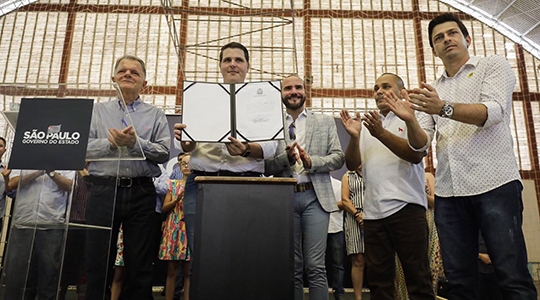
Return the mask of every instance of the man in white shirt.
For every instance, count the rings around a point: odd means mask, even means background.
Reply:
[[[255,142],[243,143],[233,137],[229,137],[229,143],[209,143],[187,142],[181,141],[181,130],[187,128],[185,124],[178,123],[174,125],[175,129],[176,146],[185,152],[191,152],[190,165],[191,173],[187,179],[184,198],[184,216],[188,238],[188,243],[191,254],[194,255],[195,224],[196,204],[198,186],[194,179],[198,176],[227,176],[260,177],[264,171],[264,163],[263,159],[273,156],[277,147],[277,142]],[[244,82],[250,66],[249,61],[249,53],[246,47],[236,42],[232,42],[223,46],[220,51],[220,60],[219,65],[225,84],[235,84]]]
[[[527,266],[527,254],[522,229],[522,185],[516,159],[514,155],[510,127],[512,104],[512,94],[516,81],[514,74],[508,62],[502,56],[480,57],[470,56],[468,52],[471,38],[464,24],[453,14],[447,13],[433,18],[428,27],[430,42],[434,55],[441,59],[445,67],[443,74],[431,85],[423,83],[410,94],[411,107],[421,113],[417,115],[418,121],[425,130],[410,132],[417,144],[425,144],[418,150],[427,149],[433,136],[437,138],[436,148],[438,163],[436,172],[435,201],[435,219],[440,239],[444,268],[449,284],[450,299],[478,299],[478,230],[482,233],[494,267],[498,283],[503,292],[504,299],[537,299],[537,293]]]
[[[349,170],[357,170],[361,163],[365,187],[364,208],[364,228],[365,256],[367,268],[367,276],[371,292],[371,300],[394,299],[395,255],[397,254],[402,264],[410,300],[434,299],[428,255],[428,230],[426,217],[427,201],[424,186],[425,176],[423,162],[425,151],[415,151],[408,145],[423,146],[409,139],[409,131],[421,129],[410,108],[406,118],[399,117],[397,109],[391,104],[402,101],[399,95],[406,96],[403,80],[395,74],[385,73],[378,78],[374,87],[374,97],[380,112],[371,111],[361,116],[357,111],[355,120],[345,110],[341,112],[342,123],[350,136],[350,141],[345,153],[346,163]]]

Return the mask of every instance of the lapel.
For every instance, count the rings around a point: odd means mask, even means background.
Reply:
[[[305,137],[305,141],[306,145],[304,150],[308,151],[309,154],[309,149],[311,149],[311,144],[313,132],[312,130],[315,128],[315,121],[313,117],[313,112],[312,112],[306,108],[306,120]]]

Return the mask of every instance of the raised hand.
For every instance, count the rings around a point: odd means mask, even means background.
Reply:
[[[409,93],[410,101],[413,105],[412,108],[418,111],[422,111],[429,114],[436,115],[440,114],[441,110],[444,105],[444,101],[440,99],[438,94],[435,88],[430,85],[426,83],[422,82],[420,88],[416,88],[412,90],[412,93]]]
[[[356,117],[356,119],[350,116],[347,110],[342,110],[340,113],[340,118],[344,128],[350,136],[352,136],[358,138],[360,134],[360,132],[362,128],[362,124],[361,119],[359,111],[355,113]]]
[[[382,120],[378,112],[376,111],[369,111],[369,112],[365,114],[362,118],[363,123],[364,125],[369,131],[371,135],[377,138],[381,136],[385,131],[384,126],[383,128]]]
[[[389,109],[397,116],[405,122],[410,121],[415,117],[414,114],[413,104],[411,104],[409,96],[405,89],[401,89],[401,96],[403,99],[398,96],[392,91],[384,91],[384,98]]]

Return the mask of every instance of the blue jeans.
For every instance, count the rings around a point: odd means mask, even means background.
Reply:
[[[342,296],[344,293],[343,281],[344,279],[344,260],[345,244],[344,231],[333,233],[329,233],[327,239],[327,247],[330,258],[331,265],[329,274],[331,274],[331,286],[334,292],[334,296]]]
[[[190,174],[186,180],[185,192],[184,197],[184,218],[186,226],[188,247],[190,252],[191,257],[191,261],[193,261],[194,249],[195,224],[196,218],[196,205],[197,199],[198,185],[194,180],[196,176],[194,174]]]
[[[4,273],[5,295],[5,299],[33,299],[44,300],[52,300],[57,299],[57,295],[60,276],[61,255],[64,242],[64,236],[65,230],[61,229],[49,229],[45,230],[37,229],[21,229],[13,227],[9,239],[6,263]]]
[[[464,197],[436,197],[435,206],[435,219],[438,230],[445,273],[449,283],[448,293],[450,299],[478,299],[478,230],[482,233],[487,248],[494,268],[498,284],[502,291],[503,298],[507,300],[537,300],[537,293],[527,266],[527,256],[522,229],[522,184],[516,180],[482,194]]]
[[[325,265],[326,243],[327,234],[329,219],[329,213],[323,210],[316,196],[314,190],[309,190],[294,194],[294,260],[295,296],[295,300],[300,300],[304,299],[303,290],[303,270],[306,269],[309,286],[309,298],[312,300],[328,300],[328,289]]]

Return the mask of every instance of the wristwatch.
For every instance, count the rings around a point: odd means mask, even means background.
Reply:
[[[441,110],[440,115],[441,116],[445,118],[451,118],[454,112],[454,108],[450,102],[445,102],[445,103]]]
[[[54,171],[52,171],[46,174],[51,178],[53,178],[55,176],[56,172]]]
[[[245,152],[240,156],[244,157],[248,157],[251,153],[249,143],[246,143],[246,148]]]

